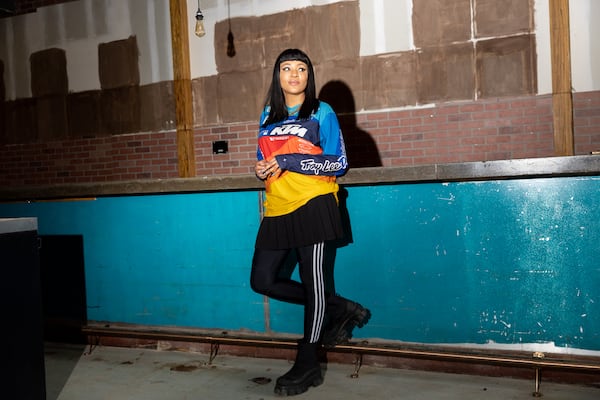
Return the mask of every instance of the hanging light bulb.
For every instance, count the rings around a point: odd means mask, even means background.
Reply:
[[[230,29],[228,35],[227,56],[230,57],[234,57],[236,53],[235,47],[234,44],[234,39],[233,34]]]
[[[198,8],[195,16],[196,20],[195,31],[195,35],[199,37],[203,37],[206,33],[203,21],[204,17],[200,9],[200,1],[198,0]]]
[[[235,56],[236,52],[234,42],[234,38],[233,34],[231,30],[231,23],[230,8],[230,4],[229,0],[228,1],[228,18],[229,30],[227,38],[227,56],[231,58]]]

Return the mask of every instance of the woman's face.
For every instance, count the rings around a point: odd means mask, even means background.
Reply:
[[[308,80],[308,67],[303,61],[291,60],[289,61],[285,61],[280,64],[280,84],[288,106],[292,106],[301,103],[304,99],[304,92],[307,86]]]

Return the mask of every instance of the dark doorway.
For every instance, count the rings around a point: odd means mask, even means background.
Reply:
[[[44,328],[44,337],[45,341],[68,343],[86,343],[86,339],[80,330],[87,321],[87,313],[84,265],[83,239],[82,235],[40,235],[40,261],[42,292]]]

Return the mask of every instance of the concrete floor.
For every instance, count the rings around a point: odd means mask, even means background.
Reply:
[[[284,360],[249,358],[220,355],[208,366],[208,354],[101,346],[94,348],[91,354],[85,354],[88,348],[82,345],[46,344],[46,379],[48,400],[159,400],[215,399],[258,400],[280,398],[273,393],[275,379],[290,368],[290,363]],[[322,385],[292,398],[303,399],[352,400],[356,399],[453,400],[483,399],[488,400],[531,399],[534,388],[534,380],[474,376],[363,366],[360,370],[358,379],[349,377],[355,371],[352,365],[330,363],[326,366],[325,381]],[[596,400],[600,398],[600,388],[542,382],[540,390],[545,400]]]

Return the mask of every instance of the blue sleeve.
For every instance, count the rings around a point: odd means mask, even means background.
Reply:
[[[313,117],[317,119],[319,123],[319,143],[313,143],[321,147],[323,153],[319,155],[293,154],[280,155],[276,156],[277,161],[281,168],[305,174],[312,175],[341,176],[347,171],[348,167],[346,152],[343,137],[337,116],[331,107],[327,103],[321,102],[318,111]]]
[[[265,107],[261,113],[260,119],[259,122],[259,133],[262,126],[268,116],[268,107]],[[257,160],[260,161],[264,159],[264,156],[258,145],[257,147]]]

